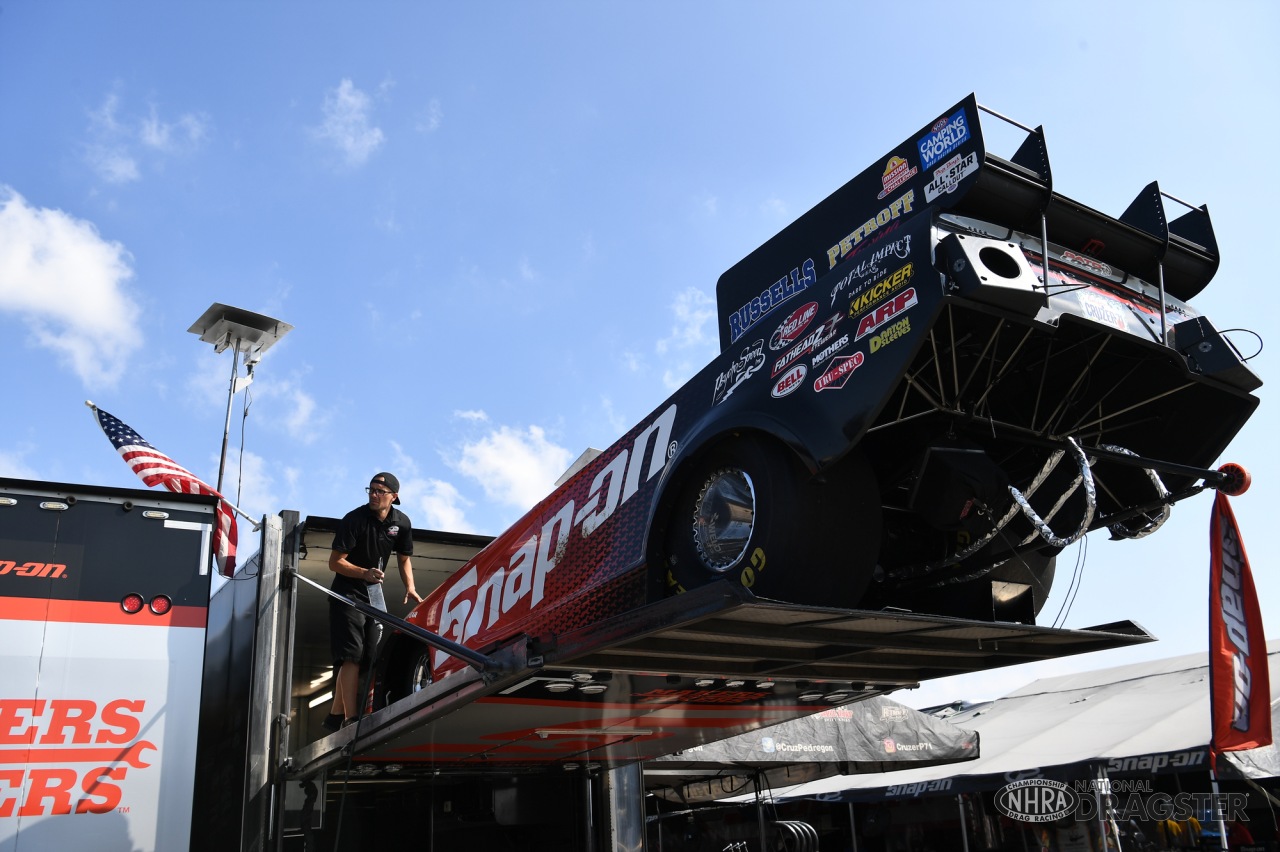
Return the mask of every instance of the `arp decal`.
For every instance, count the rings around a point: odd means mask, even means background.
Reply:
[[[137,739],[142,729],[143,700],[116,699],[101,706],[89,699],[0,699],[0,768],[0,803],[0,818],[114,812],[124,802],[122,785],[130,768],[144,769],[152,765],[142,759],[142,751],[156,751],[154,743]]]
[[[809,354],[832,339],[836,333],[836,325],[844,318],[839,313],[828,318],[821,326],[810,333],[775,362],[772,370],[771,377],[776,377],[801,358]]]
[[[804,364],[797,364],[781,376],[775,383],[771,391],[771,397],[780,399],[787,396],[803,385],[809,368]]]
[[[927,169],[932,167],[970,138],[965,110],[963,106],[950,116],[941,119],[933,125],[929,134],[917,141],[922,166]]]
[[[909,190],[846,236],[840,242],[828,249],[829,268],[834,268],[838,262],[854,251],[862,241],[879,228],[883,228],[902,216],[912,213],[915,198],[914,190]]]
[[[810,302],[798,308],[785,320],[775,330],[770,338],[769,346],[771,350],[776,351],[783,349],[791,345],[804,331],[816,316],[819,307],[817,302]]]
[[[15,576],[30,577],[63,577],[67,567],[65,564],[32,562],[19,563],[9,560],[0,560],[0,575],[11,574]]]
[[[576,509],[572,498],[568,498],[509,558],[481,576],[477,566],[450,579],[441,602],[438,633],[462,644],[483,631],[522,617],[544,602],[546,579],[564,553],[570,536],[577,530],[581,536],[589,536],[646,483],[663,470],[669,461],[669,446],[678,406],[670,405],[636,436],[630,450],[621,449],[595,474],[584,505]],[[434,665],[441,666],[451,657],[438,649],[433,656]]]
[[[883,189],[877,196],[878,199],[883,199],[909,180],[918,173],[918,169],[911,165],[903,158],[894,156],[887,161],[884,172],[881,178]]]
[[[817,280],[815,265],[812,259],[806,259],[802,265],[792,270],[789,277],[784,276],[740,307],[729,317],[730,333],[730,341],[735,342],[775,307],[794,294],[815,284]]]
[[[896,292],[910,282],[913,276],[914,264],[908,263],[865,290],[855,295],[851,301],[849,311],[850,317],[861,314],[874,306],[888,296]]]
[[[896,316],[916,305],[918,300],[915,287],[910,287],[864,316],[860,320],[854,341],[861,339],[887,323]]]
[[[963,155],[957,154],[935,171],[934,176],[926,185],[924,190],[927,201],[931,203],[940,196],[954,191],[962,180],[969,174],[978,168],[976,151]]]
[[[733,391],[760,369],[765,364],[764,343],[762,338],[745,349],[726,371],[717,377],[713,394],[713,405],[718,405],[731,395]]]
[[[819,392],[830,389],[841,389],[855,370],[865,362],[865,356],[861,351],[849,356],[838,356],[832,363],[826,372],[816,379],[814,385],[814,391]]]
[[[909,317],[905,317],[891,326],[883,332],[870,338],[870,352],[874,353],[898,339],[910,333],[911,329]]]

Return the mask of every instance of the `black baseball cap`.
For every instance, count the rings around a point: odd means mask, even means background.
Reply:
[[[378,483],[383,485],[394,494],[398,494],[399,488],[399,481],[394,475],[388,472],[381,472],[372,476],[370,483]],[[400,504],[399,496],[393,497],[393,504]]]

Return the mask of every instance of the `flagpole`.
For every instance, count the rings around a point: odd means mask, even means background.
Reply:
[[[219,498],[226,506],[252,524],[254,531],[260,530],[262,525],[261,521],[238,507],[238,506],[225,498],[218,489]],[[96,412],[100,409],[91,401],[85,400],[86,405],[94,414],[96,422]]]

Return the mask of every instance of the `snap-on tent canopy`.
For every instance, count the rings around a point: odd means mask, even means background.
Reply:
[[[756,788],[757,784],[767,787],[785,786],[838,774],[878,773],[975,759],[979,754],[979,736],[974,732],[880,696],[874,697],[652,760],[644,764],[645,791],[670,801],[692,803],[709,801]]]
[[[1210,732],[1209,677],[1207,654],[1198,654],[1038,680],[1000,699],[963,708],[945,718],[953,724],[977,731],[981,738],[981,756],[972,762],[905,770],[889,776],[839,775],[772,791],[776,800],[807,798],[847,801],[876,801],[997,789],[1015,780],[1040,777],[1062,780],[1090,776],[1099,766],[1111,777],[1209,769],[1208,745]],[[1266,778],[1280,776],[1280,752],[1274,744],[1264,748],[1224,754],[1218,764],[1219,777]],[[1273,730],[1280,735],[1280,707],[1276,699],[1280,678],[1280,642],[1268,643]]]

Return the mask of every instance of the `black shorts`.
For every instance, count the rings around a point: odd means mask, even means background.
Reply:
[[[358,662],[362,669],[372,664],[381,635],[381,624],[376,618],[370,617],[336,600],[330,600],[330,633],[331,651],[335,667],[340,667],[343,662]]]

